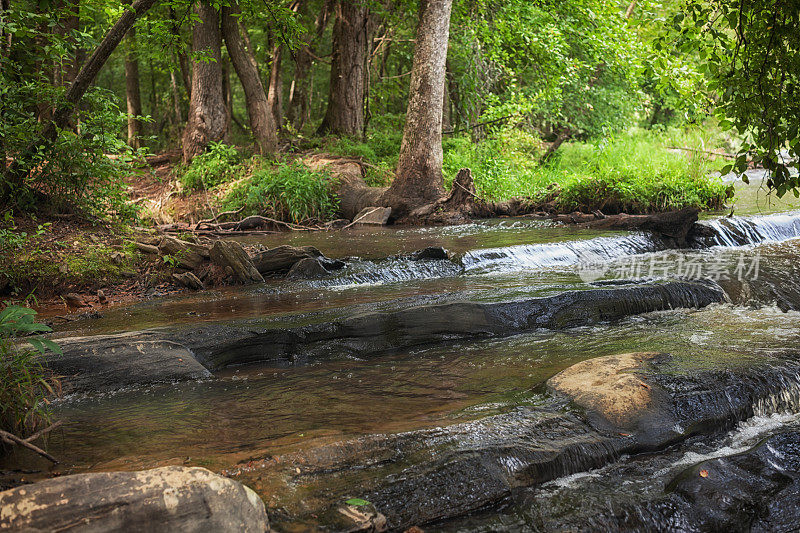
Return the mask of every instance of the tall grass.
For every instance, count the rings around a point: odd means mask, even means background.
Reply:
[[[32,433],[49,423],[51,415],[48,398],[57,391],[58,381],[52,377],[42,363],[40,357],[47,350],[60,352],[58,346],[51,341],[36,336],[24,338],[30,343],[31,348],[19,344],[23,336],[51,331],[48,327],[34,321],[35,312],[23,307],[8,305],[0,313],[0,428],[20,436]]]
[[[252,175],[234,184],[223,201],[225,208],[236,209],[243,206],[248,214],[259,214],[273,218],[299,223],[305,220],[327,220],[335,217],[339,205],[332,193],[332,177],[324,172],[313,171],[301,164],[296,162],[286,165],[268,165],[254,171]]]

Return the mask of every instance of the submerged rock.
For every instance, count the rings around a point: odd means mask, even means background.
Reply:
[[[639,424],[629,433],[608,429],[608,421],[598,423],[583,407],[573,408],[558,397],[479,420],[440,428],[389,435],[378,435],[308,447],[296,453],[250,461],[230,474],[273,496],[270,503],[287,514],[279,518],[289,530],[296,523],[314,523],[330,527],[329,516],[349,498],[358,498],[373,504],[376,512],[385,515],[389,529],[400,531],[507,504],[519,490],[572,474],[598,468],[617,460],[622,455],[661,450],[692,435],[717,433],[753,415],[753,404],[779,396],[800,369],[797,361],[738,369],[704,370],[704,360],[677,373],[669,357],[641,356],[622,356],[598,360],[595,369],[603,368],[599,387],[611,392],[610,384],[623,382],[622,390],[639,384],[618,379],[635,366],[643,383],[649,383],[661,398],[642,407],[632,405],[633,413],[655,412],[658,417],[667,412],[677,423],[661,429]],[[680,493],[684,510],[690,507],[698,513],[737,497],[736,482],[730,481],[706,493],[693,487],[698,483],[707,484],[714,472],[707,466],[709,476],[699,481],[692,476],[688,485],[675,484],[675,494]],[[635,526],[637,516],[649,516],[661,509],[668,524],[685,523],[671,520],[677,501],[673,498],[638,515],[634,508],[617,515],[617,530],[648,530],[649,521]],[[746,484],[744,502],[766,502],[788,483]],[[734,511],[742,509],[736,501],[724,520],[696,521],[698,527],[686,530],[737,530]],[[797,471],[798,454],[774,467],[773,478],[783,469]],[[770,463],[767,454],[761,466],[748,474],[757,479]],[[588,375],[586,364],[562,376]],[[785,506],[797,492],[791,490],[783,493]],[[583,401],[592,409],[607,403]],[[783,449],[776,452],[788,456]]]
[[[114,472],[70,475],[23,486],[0,493],[0,530],[33,531],[105,532],[109,531],[190,532],[243,532],[262,533],[270,530],[264,503],[252,490],[237,482],[215,474],[203,468],[189,468],[172,466],[139,472]]]
[[[445,260],[449,259],[449,254],[447,250],[442,247],[428,247],[426,248],[415,252],[410,255],[410,259],[414,261],[427,260]]]

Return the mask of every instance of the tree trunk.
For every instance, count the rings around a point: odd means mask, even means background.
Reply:
[[[283,45],[277,44],[272,47],[272,62],[270,70],[269,86],[267,96],[268,106],[272,113],[274,124],[279,131],[282,127],[283,121],[283,106],[282,95],[283,85],[281,68],[282,66],[282,59]]]
[[[359,138],[363,135],[364,119],[364,70],[366,65],[368,9],[358,0],[339,0],[336,7],[337,16],[333,31],[333,55],[331,71],[329,100],[326,114],[318,133],[330,133],[340,135],[347,135]]]
[[[179,93],[175,70],[170,68],[170,81],[171,89],[173,100],[173,105],[175,124],[179,124],[183,121],[181,109],[180,93]]]
[[[221,38],[218,12],[207,1],[201,0],[195,4],[194,10],[201,20],[194,25],[192,47],[194,53],[203,56],[203,60],[193,59],[190,107],[187,124],[183,137],[183,157],[186,164],[205,150],[209,143],[223,140],[227,123],[227,115],[223,92],[221,56]]]
[[[178,52],[178,63],[182,80],[188,96],[191,97],[191,81],[189,72],[188,59],[182,45]],[[169,7],[170,18],[172,22],[171,29],[175,40],[182,43],[177,16],[173,7]]]
[[[232,89],[230,79],[230,68],[227,58],[223,58],[222,63],[222,84],[223,100],[225,104],[226,114],[225,132],[223,138],[226,143],[230,142],[231,130],[232,125],[233,101]]]
[[[254,136],[256,153],[262,155],[273,155],[276,151],[277,145],[276,126],[258,70],[254,54],[245,27],[239,23],[235,17],[240,11],[237,2],[232,2],[230,7],[222,7],[222,29],[228,53],[244,90],[246,103],[251,129]]]
[[[138,117],[142,115],[142,108],[140,90],[139,68],[137,52],[135,26],[129,30],[127,39],[129,46],[125,58],[125,70],[126,86],[128,138],[128,144],[135,149],[140,148],[141,127],[141,123]]]
[[[442,168],[443,159],[442,144],[442,114],[446,73],[446,61],[452,0],[422,0],[420,7],[420,22],[417,34],[410,86],[410,94],[405,126],[395,180],[384,196],[384,204],[393,207],[393,217],[402,218],[418,207],[434,202],[444,196]]]
[[[310,100],[311,96],[310,77],[314,53],[327,25],[331,7],[331,0],[324,0],[315,22],[315,33],[313,41],[299,50],[296,56],[294,77],[291,88],[287,113],[287,121],[293,125],[299,132],[310,118]]]

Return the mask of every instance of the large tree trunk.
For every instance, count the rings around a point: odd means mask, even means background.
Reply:
[[[134,26],[128,33],[128,50],[126,51],[125,64],[126,92],[127,106],[128,144],[137,150],[140,146],[141,128],[141,123],[138,117],[142,115],[142,108],[140,90],[139,65],[136,47],[136,35]]]
[[[269,85],[267,94],[268,106],[272,113],[274,125],[280,130],[283,123],[283,105],[282,94],[283,90],[282,69],[282,58],[283,48],[281,44],[275,44],[272,49],[272,61],[270,70]]]
[[[204,60],[193,59],[192,84],[188,121],[183,137],[183,152],[184,162],[188,162],[205,150],[209,143],[222,140],[225,134],[227,122],[227,112],[223,94],[221,55],[221,38],[219,16],[216,10],[206,0],[202,0],[195,4],[194,10],[201,20],[193,27],[193,52],[202,56]]]
[[[442,168],[443,159],[442,144],[442,116],[446,71],[446,61],[452,0],[422,0],[420,8],[420,22],[417,35],[410,87],[410,93],[405,126],[395,180],[383,198],[384,204],[393,207],[393,217],[402,218],[418,207],[435,202],[444,196]]]
[[[229,7],[222,7],[222,29],[228,53],[244,90],[247,110],[255,143],[256,154],[271,155],[275,153],[277,145],[276,127],[273,114],[269,106],[265,90],[261,81],[253,51],[245,27],[238,22],[236,17],[240,12],[238,3],[234,1]]]
[[[358,0],[339,0],[336,7],[337,16],[333,31],[333,56],[331,69],[330,90],[327,112],[319,129],[320,133],[330,133],[340,135],[347,135],[359,138],[363,135],[364,119],[364,71],[366,64],[368,9]]]

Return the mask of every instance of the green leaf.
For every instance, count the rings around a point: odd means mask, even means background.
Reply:
[[[363,499],[357,498],[353,498],[344,502],[348,505],[353,506],[364,506],[371,505],[371,502],[368,501]]]

